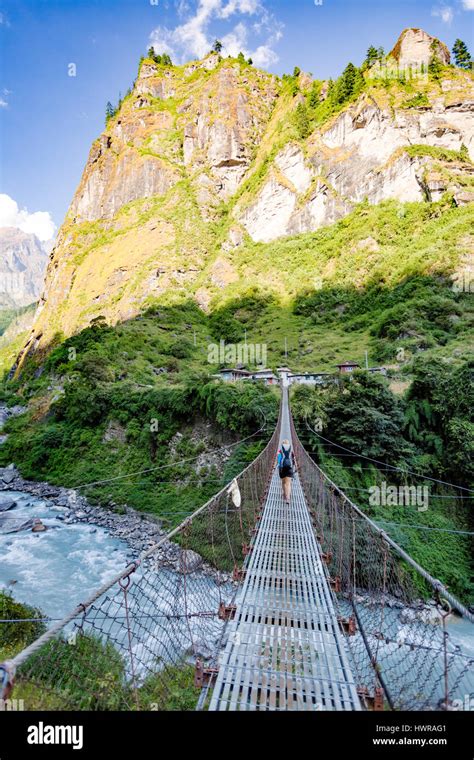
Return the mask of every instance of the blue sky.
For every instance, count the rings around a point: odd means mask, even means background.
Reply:
[[[403,29],[413,25],[441,38],[451,48],[456,37],[464,39],[473,50],[474,0],[321,0],[225,0],[0,0],[0,143],[1,159],[0,192],[9,196],[0,195],[0,224],[11,224],[31,231],[36,230],[44,239],[60,225],[81,176],[90,145],[103,128],[105,104],[127,90],[136,75],[139,58],[153,41],[159,49],[167,49],[177,63],[205,54],[216,38],[222,39],[229,54],[243,49],[262,67],[280,74],[291,71],[296,65],[320,78],[337,76],[349,61],[360,64],[370,43],[390,49]],[[76,76],[69,76],[68,65],[76,66]]]

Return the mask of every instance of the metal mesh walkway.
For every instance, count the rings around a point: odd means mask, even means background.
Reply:
[[[228,623],[228,637],[210,703],[209,710],[357,710],[361,708],[349,662],[345,640],[339,626],[325,567],[322,560],[298,474],[294,478],[290,507],[283,502],[279,473],[275,470],[256,536],[246,566],[245,581],[236,599],[236,611],[234,619]],[[291,440],[287,400],[283,397],[281,439]]]

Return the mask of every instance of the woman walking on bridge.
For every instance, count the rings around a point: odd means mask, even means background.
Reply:
[[[288,439],[284,439],[281,444],[281,447],[278,453],[277,460],[277,464],[279,471],[279,475],[282,483],[283,495],[285,501],[289,506],[291,495],[292,480],[294,476],[295,466],[295,457],[290,443]]]

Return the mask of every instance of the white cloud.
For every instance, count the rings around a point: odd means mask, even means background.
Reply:
[[[227,4],[220,9],[219,16],[222,18],[227,18],[231,15],[237,12],[252,15],[261,10],[261,6],[259,0],[228,0]]]
[[[224,56],[230,55],[235,58],[241,50],[243,53],[246,49],[247,29],[244,23],[239,23],[231,32],[221,38],[223,48],[222,52]]]
[[[252,59],[254,64],[259,67],[263,68],[267,68],[277,63],[279,59],[277,55],[274,50],[270,47],[266,45],[261,45],[256,49],[252,55]]]
[[[154,48],[157,53],[167,53],[172,55],[175,54],[175,49],[171,45],[173,41],[172,32],[165,27],[158,27],[150,34],[150,43]]]
[[[182,17],[186,15],[189,12],[190,8],[189,4],[188,4],[187,0],[177,0],[176,3],[177,10],[178,16]]]
[[[267,66],[277,61],[278,57],[273,47],[282,37],[283,26],[265,7],[262,0],[194,0],[192,8],[187,0],[176,0],[178,15],[184,22],[172,29],[162,26],[155,28],[150,36],[150,43],[158,53],[165,52],[181,61],[203,57],[208,53],[217,37],[223,42],[223,55],[235,56],[241,51],[247,57],[252,57],[256,65]],[[226,34],[222,34],[222,22],[227,20],[239,21]],[[221,22],[220,28],[213,33],[210,27],[214,21]],[[237,17],[253,18],[254,22],[251,27]],[[250,31],[253,37],[267,36],[262,40],[254,39],[252,44],[248,42]]]
[[[463,8],[466,10],[474,10],[474,0],[463,0]]]
[[[0,227],[12,227],[17,228],[28,234],[34,234],[42,242],[49,241],[53,238],[56,230],[56,226],[49,212],[41,211],[29,213],[26,208],[20,209],[17,203],[11,197],[6,194],[0,194]]]
[[[11,91],[6,88],[3,88],[2,92],[2,96],[0,96],[0,108],[8,108],[9,104],[7,99],[10,94],[11,96]]]
[[[430,14],[435,17],[440,17],[443,23],[450,25],[454,17],[454,12],[452,7],[445,5],[433,8]]]

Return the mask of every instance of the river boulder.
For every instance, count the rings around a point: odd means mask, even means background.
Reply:
[[[15,533],[21,531],[30,529],[34,522],[30,519],[16,518],[4,515],[0,515],[0,534],[4,534]]]
[[[14,464],[10,464],[7,468],[0,468],[0,481],[7,485],[11,484],[19,475],[19,473]]]
[[[38,518],[34,518],[32,528],[32,532],[39,533],[39,532],[43,532],[47,530],[47,528],[42,521]]]
[[[183,550],[180,555],[179,562],[179,571],[182,573],[191,573],[196,571],[202,564],[203,560],[201,556],[195,552],[191,550]]]
[[[17,502],[13,500],[13,499],[2,496],[0,496],[0,512],[5,512],[15,507]]]

